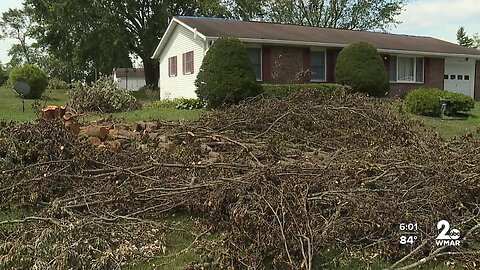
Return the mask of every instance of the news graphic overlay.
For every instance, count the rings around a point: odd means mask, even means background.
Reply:
[[[413,245],[419,241],[420,239],[419,227],[417,223],[400,223],[399,228],[400,232],[400,236],[399,243],[402,245]]]
[[[451,226],[449,222],[445,220],[442,220],[437,223],[437,228],[439,231],[439,233],[435,241],[437,246],[441,247],[444,246],[460,246],[460,240],[459,240],[461,236],[460,230],[453,228],[451,228]]]

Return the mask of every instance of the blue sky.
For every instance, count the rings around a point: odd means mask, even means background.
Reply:
[[[391,33],[429,36],[456,43],[456,32],[459,26],[463,25],[470,36],[480,31],[480,3],[476,0],[410,0],[408,4],[404,7],[404,10],[398,19],[403,22],[396,27],[391,29]],[[0,61],[5,64],[10,60],[7,53],[13,41],[11,40],[0,40]],[[0,0],[0,12],[4,12],[10,8],[21,7],[23,2],[22,0]]]

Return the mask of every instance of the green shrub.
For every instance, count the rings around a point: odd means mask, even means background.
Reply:
[[[163,100],[159,100],[154,102],[149,106],[151,107],[160,109],[165,108],[175,108],[178,104],[178,100],[176,99],[161,99]]]
[[[235,38],[220,38],[214,42],[206,54],[195,83],[197,88],[196,92],[199,99],[206,103],[210,107],[214,108],[226,105],[235,104],[249,97],[258,96],[261,92],[261,88],[257,81],[250,62],[247,56],[246,49],[239,39]]]
[[[183,98],[176,98],[174,99],[165,99],[157,101],[156,100],[153,104],[152,102],[152,107],[157,108],[174,108],[182,110],[189,110],[200,109],[205,107],[205,105],[200,99],[196,99],[192,98],[191,99]]]
[[[338,84],[324,83],[319,84],[313,83],[309,83],[307,84],[264,84],[262,85],[264,96],[269,97],[274,97],[280,99],[284,99],[291,95],[292,93],[297,92],[303,90],[321,90],[330,93],[336,90],[343,88],[343,86]]]
[[[109,77],[102,77],[91,86],[84,86],[80,84],[75,85],[74,88],[68,91],[68,96],[70,100],[70,104],[73,109],[83,111],[97,111],[105,113],[109,113],[135,110],[141,107],[136,98],[127,91],[118,88],[118,85]]]
[[[467,112],[475,107],[475,103],[473,98],[462,94],[450,92],[435,88],[420,88],[412,91],[407,94],[404,101],[405,107],[408,112],[420,115],[431,116],[440,116],[442,103],[444,102],[447,104],[445,114],[448,115],[454,115],[460,112]]]
[[[176,109],[185,110],[189,110],[202,109],[200,108],[206,107],[205,106],[204,102],[199,99],[192,98],[190,99],[185,98],[181,98],[178,102]]]
[[[371,96],[383,96],[389,91],[389,86],[388,75],[381,57],[375,47],[365,42],[359,42],[344,48],[340,53],[338,57],[335,69],[335,79],[337,83],[351,86],[354,91],[365,93]]]
[[[46,89],[48,85],[48,79],[45,73],[39,68],[33,65],[25,65],[17,67],[11,69],[9,75],[8,83],[13,86],[19,81],[23,81],[30,85],[32,91],[24,98],[31,99],[36,99],[40,98]]]
[[[57,78],[53,77],[48,79],[48,88],[51,89],[67,89],[69,88],[69,84],[66,82]]]
[[[154,85],[145,85],[138,90],[138,92],[142,94],[148,98],[153,100],[157,100],[160,98],[160,94],[159,87]]]
[[[448,115],[452,115],[456,114],[460,112],[467,112],[475,108],[475,102],[473,98],[469,96],[462,94],[458,93],[448,92],[447,101],[447,113]]]

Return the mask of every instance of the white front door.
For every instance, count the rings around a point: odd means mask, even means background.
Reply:
[[[468,96],[474,97],[474,86],[475,66],[475,62],[473,59],[463,58],[445,58],[444,88],[445,90],[459,93],[464,94]]]

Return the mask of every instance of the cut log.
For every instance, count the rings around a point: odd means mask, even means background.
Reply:
[[[63,116],[64,121],[68,121],[72,120],[73,117],[71,113],[65,113]]]
[[[156,132],[158,129],[158,123],[156,122],[148,121],[150,122],[146,122],[146,124],[145,131],[148,132]]]
[[[112,141],[118,139],[125,139],[136,140],[139,135],[139,133],[132,131],[114,128],[114,129],[109,130],[109,134],[108,134],[106,139],[110,141]]]
[[[50,119],[61,118],[65,115],[66,111],[66,107],[64,106],[60,106],[50,105],[43,109],[42,110],[42,117],[45,119]]]
[[[79,125],[75,121],[71,120],[65,122],[65,126],[72,134],[77,135],[80,133],[80,129]]]
[[[49,106],[46,108],[42,109],[42,118],[50,120],[55,118],[56,107]]]
[[[104,141],[109,133],[109,130],[105,127],[99,126],[88,126],[86,127],[81,129],[79,135],[90,137],[96,137]]]
[[[108,141],[108,145],[113,149],[120,149],[122,148],[122,144],[120,140],[116,140],[112,141]]]
[[[89,139],[90,143],[94,146],[98,146],[97,147],[101,145],[102,143],[102,141],[97,137],[89,137]]]

